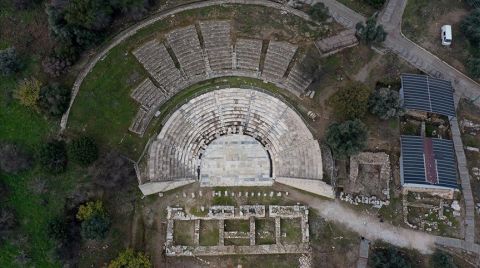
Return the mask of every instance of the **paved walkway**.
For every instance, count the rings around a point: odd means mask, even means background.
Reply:
[[[428,250],[433,242],[442,245],[454,247],[480,253],[480,248],[478,244],[474,244],[472,235],[474,223],[473,218],[470,220],[474,207],[467,205],[467,240],[463,240],[440,237],[434,237],[430,235],[385,224],[380,224],[367,216],[357,215],[350,213],[340,213],[346,209],[337,203],[327,202],[310,196],[309,205],[323,212],[321,216],[347,224],[347,226],[365,236],[375,239],[382,239],[393,244],[401,246],[409,246],[423,251]],[[389,33],[385,46],[393,51],[413,65],[429,74],[439,77],[452,80],[457,94],[457,100],[461,97],[474,98],[480,94],[480,86],[469,78],[442,61],[438,58],[409,40],[402,35],[400,30],[401,18],[407,0],[390,0],[379,19]],[[193,3],[160,12],[153,16],[125,30],[115,37],[87,63],[77,77],[72,90],[72,98],[69,108],[62,118],[61,123],[61,131],[65,129],[71,107],[83,81],[99,60],[105,57],[111,49],[136,33],[141,29],[169,16],[183,11],[216,5],[227,4],[255,4],[283,10],[309,20],[308,15],[297,10],[270,1],[258,0],[213,0]],[[305,3],[322,2],[326,4],[335,20],[347,27],[354,27],[357,22],[366,20],[363,16],[333,0],[306,0]],[[471,196],[471,190],[469,186],[468,171],[460,165],[459,168],[465,195],[467,201]],[[466,163],[458,155],[460,148],[463,153],[463,147],[459,138],[458,126],[455,121],[452,128],[457,154],[460,160],[459,163]],[[470,191],[470,195],[466,192]]]
[[[444,62],[436,56],[411,41],[401,33],[401,26],[402,16],[408,0],[389,0],[388,4],[380,14],[378,20],[384,27],[388,34],[384,46],[391,50],[417,68],[435,77],[446,79],[451,81],[455,89],[456,103],[463,97],[473,99],[480,95],[480,85],[456,69]],[[458,163],[459,174],[461,179],[462,190],[465,201],[465,241],[454,239],[438,239],[437,243],[448,246],[453,245],[468,250],[478,250],[478,246],[475,242],[475,207],[471,187],[469,174],[457,119],[455,117],[451,122],[453,140]],[[329,7],[331,14],[338,22],[346,27],[350,27],[360,21],[365,20],[361,15],[334,0],[311,0],[307,2],[322,2]],[[480,105],[477,101],[476,105]]]

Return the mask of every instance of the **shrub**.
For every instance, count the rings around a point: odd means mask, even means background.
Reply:
[[[22,105],[35,110],[38,108],[37,106],[40,95],[41,83],[35,78],[33,77],[29,79],[25,79],[19,83],[17,89],[14,94],[14,97],[18,99]]]
[[[326,143],[328,144],[336,158],[345,158],[358,153],[366,148],[367,142],[368,132],[366,127],[360,120],[356,119],[357,120],[347,121],[343,123],[334,123],[328,127],[326,135]]]
[[[68,223],[63,219],[64,218],[59,217],[55,218],[49,222],[47,232],[49,236],[59,241],[63,241],[67,238],[68,234]]]
[[[463,19],[460,26],[462,31],[465,35],[466,37],[474,47],[479,48],[480,44],[480,9],[476,9],[473,11]]]
[[[39,108],[48,115],[56,117],[57,116],[61,116],[68,108],[70,100],[70,91],[68,88],[62,87],[58,85],[48,85],[50,86],[45,86],[41,88],[38,103]]]
[[[472,7],[473,8],[480,8],[480,0],[466,0],[466,3]]]
[[[8,208],[1,206],[0,207],[0,242],[6,239],[6,238],[12,231],[15,227],[17,222],[15,216],[14,211]]]
[[[360,22],[356,24],[356,35],[359,40],[367,44],[375,44],[382,43],[386,38],[387,34],[384,29],[382,25],[377,25],[375,16],[374,16],[367,19],[366,24],[364,24]]]
[[[111,188],[122,187],[130,182],[135,180],[135,171],[133,167],[127,159],[123,157],[117,152],[111,151],[101,157],[89,170],[89,174],[92,178],[95,183],[100,185],[104,187]]]
[[[71,59],[61,57],[56,55],[45,57],[42,62],[43,71],[53,77],[57,77],[67,72],[70,67],[71,67],[72,63]]]
[[[433,253],[430,260],[432,267],[439,268],[455,268],[457,267],[454,262],[452,256],[449,255],[439,250],[438,250]]]
[[[472,57],[467,60],[467,67],[469,74],[475,78],[479,78],[480,76],[480,58],[474,57]]]
[[[379,117],[384,120],[394,117],[396,117],[403,114],[402,102],[399,95],[397,91],[386,88],[377,89],[370,97],[368,105],[371,113]]]
[[[332,104],[335,111],[335,115],[342,119],[349,119],[362,118],[366,113],[368,109],[368,102],[371,90],[363,84],[359,83],[352,83],[342,88],[333,95],[330,99],[330,103]]]
[[[141,252],[135,252],[131,249],[127,249],[119,254],[117,258],[113,260],[109,263],[108,268],[120,268],[127,267],[144,268],[148,268],[153,267],[148,257],[148,256]]]
[[[81,233],[83,238],[88,239],[101,239],[105,238],[107,232],[108,232],[110,225],[110,221],[107,216],[108,215],[104,215],[96,214],[81,223]]]
[[[39,161],[41,165],[44,170],[53,174],[58,174],[64,172],[66,168],[67,162],[67,156],[65,143],[62,141],[54,140],[41,145],[39,150],[38,157]]]
[[[92,201],[88,202],[85,204],[80,206],[76,215],[76,218],[81,221],[89,220],[90,219],[96,215],[105,215],[106,213],[104,208],[103,203],[100,199],[96,201]]]
[[[94,139],[90,137],[83,136],[72,141],[69,146],[69,152],[72,159],[73,160],[83,166],[87,166],[97,160],[98,156],[98,148],[96,143]]]
[[[310,14],[311,19],[320,22],[322,22],[329,18],[329,9],[322,3],[317,3],[310,7],[310,8],[308,11],[309,16]]]
[[[19,147],[18,145],[9,143],[0,143],[0,170],[10,173],[16,173],[28,169],[32,166],[33,161],[33,157],[24,150]]]
[[[387,248],[379,248],[374,250],[371,256],[371,261],[372,267],[376,268],[391,267],[404,268],[408,268],[412,267],[411,263],[407,256],[402,252],[395,248],[391,246]]]
[[[385,3],[385,0],[364,0],[364,2],[373,7],[376,9],[381,9]]]
[[[10,75],[18,71],[20,66],[20,63],[17,57],[16,53],[15,48],[11,47],[1,50],[0,51],[0,73],[5,76]]]
[[[32,7],[37,4],[41,3],[43,1],[41,0],[13,0],[13,2],[15,9],[19,10],[23,10],[28,9]]]

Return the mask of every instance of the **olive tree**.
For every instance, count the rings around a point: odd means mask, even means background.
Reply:
[[[351,120],[340,123],[334,123],[329,126],[326,133],[326,142],[331,149],[335,157],[340,159],[349,157],[358,153],[365,149],[367,145],[368,132],[366,127],[360,120],[356,119],[355,120]]]
[[[399,95],[397,91],[386,88],[381,88],[374,91],[371,95],[368,104],[370,112],[384,120],[402,115],[404,111],[402,106],[402,102]]]

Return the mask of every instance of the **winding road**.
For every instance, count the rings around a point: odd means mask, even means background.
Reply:
[[[300,201],[304,201],[320,212],[325,218],[341,222],[351,229],[372,240],[381,239],[396,245],[413,247],[423,252],[429,252],[434,244],[457,248],[480,254],[480,246],[474,243],[474,206],[466,162],[457,122],[455,118],[452,122],[453,138],[459,164],[459,168],[466,205],[465,240],[434,236],[427,234],[387,224],[379,224],[376,218],[366,215],[361,215],[347,208],[338,202],[327,201],[299,194],[292,195]],[[426,50],[412,42],[401,33],[401,23],[403,11],[406,5],[406,0],[390,0],[378,18],[388,33],[384,46],[398,55],[417,68],[433,76],[451,80],[456,91],[456,102],[463,97],[474,99],[480,95],[480,85],[468,77]],[[78,75],[72,89],[72,98],[69,108],[62,118],[61,123],[61,131],[65,130],[72,105],[84,79],[97,63],[108,54],[111,49],[144,28],[167,17],[183,11],[222,4],[251,4],[265,6],[285,11],[309,20],[308,15],[300,11],[272,1],[262,0],[211,0],[191,3],[168,10],[161,11],[149,18],[123,31],[116,36],[89,60]],[[357,22],[365,21],[366,18],[334,0],[304,0],[305,3],[323,2],[329,9],[332,16],[337,22],[349,28],[354,27]]]

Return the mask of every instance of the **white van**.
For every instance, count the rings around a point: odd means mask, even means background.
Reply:
[[[441,35],[442,45],[446,46],[450,46],[452,41],[452,32],[451,25],[445,25],[441,27]]]

